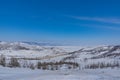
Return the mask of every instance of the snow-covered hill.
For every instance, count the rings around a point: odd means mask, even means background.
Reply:
[[[120,80],[120,75],[119,77],[120,69],[120,45],[101,46],[95,47],[91,47],[71,46],[45,46],[31,43],[21,42],[0,42],[0,80],[42,80],[40,79],[47,80],[51,79],[54,80],[60,80],[58,79],[67,80]],[[30,70],[33,69],[35,70]]]
[[[101,64],[108,65],[114,65],[120,64],[120,45],[103,46],[95,47],[88,47],[84,48],[79,46],[41,46],[36,43],[37,44],[32,44],[25,42],[0,42],[0,55],[4,55],[6,57],[7,61],[8,62],[9,62],[11,58],[17,58],[20,63],[23,64],[27,61],[29,63],[34,63],[32,64],[37,65],[38,62],[48,62],[46,63],[55,62],[53,63],[60,62],[68,62],[64,64],[70,64],[70,62],[79,64],[79,69],[87,67],[91,65],[98,65],[99,63],[99,68]]]

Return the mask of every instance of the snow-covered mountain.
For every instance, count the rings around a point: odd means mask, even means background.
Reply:
[[[32,45],[45,46],[57,46],[61,44],[55,43],[50,42],[52,43],[49,42],[21,42],[23,43],[30,44],[28,45]]]
[[[105,63],[106,64],[111,63],[109,64],[114,64],[115,62],[120,63],[120,45],[103,46],[95,47],[88,47],[84,48],[79,46],[41,46],[35,43],[35,44],[30,43],[26,42],[0,42],[0,55],[4,55],[8,60],[9,62],[9,59],[14,57],[18,59],[19,59],[20,62],[23,63],[26,61],[36,64],[38,62],[67,62],[76,63],[82,66],[81,67],[81,68],[85,68],[85,66],[87,66],[91,64]],[[64,63],[67,64],[69,63]]]

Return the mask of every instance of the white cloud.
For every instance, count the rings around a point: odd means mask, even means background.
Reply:
[[[81,20],[91,21],[102,22],[107,23],[120,24],[120,19],[116,18],[105,18],[93,17],[86,17],[74,16],[70,16],[71,18]]]
[[[90,27],[97,28],[101,29],[99,28],[103,29],[107,29],[111,30],[120,31],[120,27],[118,26],[111,26],[99,25],[89,24],[91,25],[87,24],[78,24],[79,26],[84,27]]]

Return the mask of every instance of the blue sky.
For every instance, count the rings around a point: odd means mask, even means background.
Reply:
[[[70,44],[75,45],[93,45],[114,44],[119,44],[120,42],[120,0],[0,0],[0,40],[5,41],[36,41],[48,41],[53,42]]]

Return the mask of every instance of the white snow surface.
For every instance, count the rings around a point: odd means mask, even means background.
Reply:
[[[27,69],[13,68],[6,68],[0,67],[0,80],[120,80],[120,69],[104,69],[100,70],[102,69],[88,70],[65,70],[53,71],[34,70]]]
[[[21,59],[20,60],[21,64],[24,63],[25,60],[22,58],[26,58],[28,62],[31,62],[35,64],[39,61],[42,62],[55,62],[63,60],[67,62],[76,62],[84,69],[77,70],[79,69],[72,70],[66,69],[62,69],[54,71],[46,70],[39,70],[35,68],[35,70],[33,70],[26,68],[13,68],[1,67],[0,65],[0,80],[120,80],[120,68],[116,68],[112,69],[111,68],[101,69],[91,69],[91,70],[83,68],[85,65],[89,65],[89,64],[101,62],[106,63],[112,63],[116,62],[120,63],[120,46],[107,46],[91,47],[83,48],[85,47],[75,46],[46,46],[30,45],[25,43],[15,42],[11,43],[5,42],[0,42],[0,55],[3,55],[8,58],[7,59],[9,62],[9,58],[13,57]],[[94,57],[96,59],[91,59]],[[65,66],[61,67],[64,68],[64,67]]]

